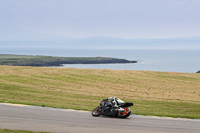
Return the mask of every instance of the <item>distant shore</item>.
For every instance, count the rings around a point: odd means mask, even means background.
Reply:
[[[103,57],[62,57],[44,56],[40,56],[22,55],[2,54],[0,54],[0,65],[20,66],[61,66],[64,64],[105,64],[122,63],[137,63],[137,61],[132,61],[124,59],[113,58]]]

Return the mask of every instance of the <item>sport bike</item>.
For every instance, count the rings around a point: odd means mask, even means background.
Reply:
[[[92,115],[95,116],[105,115],[108,116],[115,116],[121,118],[127,118],[129,115],[130,117],[131,111],[129,107],[134,105],[133,104],[132,102],[125,102],[121,100],[116,100],[117,106],[113,106],[112,102],[108,102],[108,101],[103,100],[100,102],[100,106],[97,107],[92,111]]]

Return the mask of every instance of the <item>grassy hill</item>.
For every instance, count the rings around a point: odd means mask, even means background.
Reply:
[[[200,74],[194,73],[184,73],[164,72],[142,71],[120,70],[92,69],[57,68],[15,66],[14,66],[0,66],[0,102],[17,103],[32,105],[45,106],[60,108],[64,108],[90,111],[97,106],[98,106],[100,101],[105,97],[116,96],[125,101],[133,102],[135,105],[131,108],[133,114],[165,116],[177,117],[196,118],[200,119]]]

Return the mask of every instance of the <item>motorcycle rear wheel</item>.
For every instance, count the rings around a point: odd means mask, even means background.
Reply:
[[[119,118],[128,118],[126,117],[130,116],[131,112],[130,108],[126,107],[122,108],[126,111],[124,112],[118,112],[117,115]]]
[[[95,108],[92,112],[92,115],[96,117],[101,115],[102,109],[101,107],[99,107]]]

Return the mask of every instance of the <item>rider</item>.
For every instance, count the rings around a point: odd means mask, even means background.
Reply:
[[[106,106],[109,110],[110,106],[109,106],[111,102],[111,106],[115,108],[118,107],[117,102],[125,102],[115,96],[113,97],[105,98],[104,100],[108,103],[105,104],[105,108]]]

